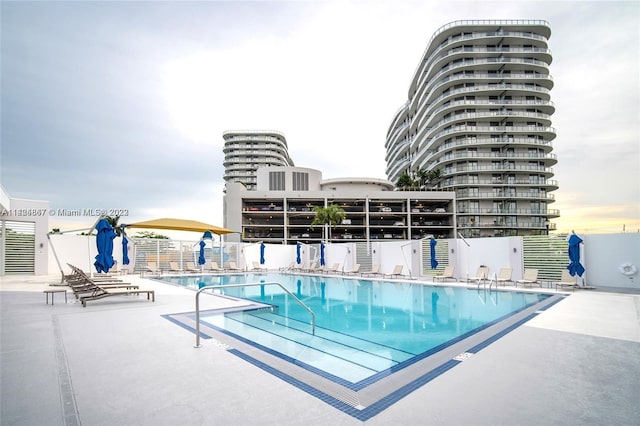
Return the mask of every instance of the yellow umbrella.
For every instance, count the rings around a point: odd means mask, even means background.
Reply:
[[[211,231],[209,232],[219,235],[232,233],[236,232],[234,231],[197,221],[191,220],[171,218],[161,218],[163,219],[158,219],[134,223],[125,225],[128,228],[139,228],[158,229],[184,231],[202,232]]]

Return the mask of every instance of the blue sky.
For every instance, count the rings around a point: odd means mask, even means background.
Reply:
[[[466,19],[544,19],[552,25],[550,44],[554,59],[550,70],[556,84],[550,95],[556,106],[552,124],[558,133],[553,147],[559,163],[553,168],[560,185],[551,208],[561,209],[562,218],[555,221],[559,230],[595,233],[640,229],[640,2],[439,2],[377,1],[341,2],[13,2],[1,1],[1,101],[0,180],[11,197],[48,200],[52,209],[128,209],[127,222],[164,217],[184,217],[222,225],[223,168],[222,134],[225,130],[266,129],[284,132],[295,165],[320,169],[324,178],[359,176],[385,178],[385,135],[395,113],[406,100],[410,81],[433,32],[450,21]],[[92,224],[94,219],[50,217],[50,226],[71,229]]]

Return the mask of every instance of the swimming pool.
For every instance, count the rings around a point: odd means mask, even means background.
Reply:
[[[201,313],[201,323],[260,349],[277,354],[281,358],[347,387],[357,390],[431,355],[546,299],[551,295],[527,292],[491,291],[476,288],[436,286],[407,282],[397,282],[325,276],[277,274],[268,274],[162,277],[163,281],[198,290],[202,286],[244,283],[279,282],[312,309],[316,317],[315,336],[312,332],[309,313],[276,285],[230,288],[224,289],[224,295],[251,300],[259,304],[268,305],[270,309],[254,309],[229,313]]]

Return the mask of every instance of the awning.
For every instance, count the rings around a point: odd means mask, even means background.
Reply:
[[[138,228],[157,229],[183,231],[203,232],[210,231],[210,232],[219,235],[232,233],[236,232],[234,231],[197,221],[191,220],[171,218],[164,218],[158,219],[129,224],[125,224],[126,228]]]

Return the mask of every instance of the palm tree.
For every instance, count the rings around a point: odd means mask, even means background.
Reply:
[[[407,172],[403,172],[399,177],[397,182],[396,184],[396,188],[402,190],[406,190],[410,189],[414,186],[415,182]]]
[[[346,215],[345,211],[339,206],[335,204],[332,204],[326,207],[315,206],[313,209],[316,214],[311,224],[312,229],[316,225],[329,225],[329,236],[328,240],[331,240],[331,229],[341,222],[345,219]]]
[[[115,232],[117,236],[121,236],[122,231],[122,227],[118,224],[120,217],[119,215],[115,216],[105,216],[104,219],[111,225]]]

